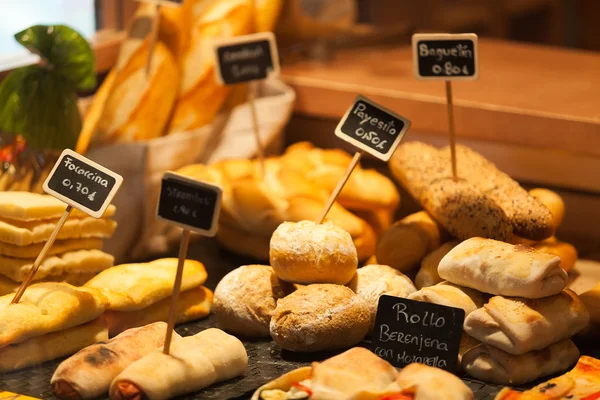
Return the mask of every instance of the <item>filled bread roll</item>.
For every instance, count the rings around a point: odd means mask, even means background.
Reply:
[[[48,333],[23,341],[0,348],[0,373],[7,372],[40,364],[47,361],[72,354],[87,346],[108,339],[108,332],[106,324],[102,317],[99,317],[86,323],[62,330]]]
[[[431,217],[428,213],[422,211],[410,215],[395,223],[386,231],[383,234],[378,241],[375,254],[380,263],[390,266],[403,272],[408,272],[414,269],[418,266],[425,255],[439,247],[441,244],[441,238],[442,234],[439,226]]]
[[[94,344],[83,349],[60,364],[55,371],[50,382],[56,396],[62,399],[92,399],[97,398],[108,392],[110,384],[115,377],[130,364],[163,345],[167,328],[167,324],[163,322],[157,322],[152,324],[128,330],[115,337],[107,342]],[[173,341],[179,338],[178,334],[174,333]]]
[[[462,361],[463,369],[470,375],[477,379],[494,384],[517,385],[528,383],[542,377],[564,371],[576,362],[579,356],[579,351],[577,347],[572,341],[567,339],[553,344],[543,349],[529,352],[519,355],[512,355],[490,345],[482,344],[473,348],[464,354]]]
[[[260,265],[246,265],[229,272],[218,284],[215,291],[214,312],[219,327],[234,334],[246,337],[269,337],[269,325],[278,300],[284,297],[293,290],[293,286],[282,281],[275,275],[271,267]]]
[[[171,343],[169,356],[165,354],[159,349],[154,351],[132,363],[113,380],[110,387],[110,398],[118,400],[146,398],[150,400],[162,400],[197,391],[221,381],[230,379],[245,373],[248,363],[247,353],[242,343],[236,338],[218,329],[210,328],[195,335],[182,338]]]
[[[415,285],[417,289],[421,289],[425,287],[432,286],[444,281],[438,274],[438,266],[443,257],[460,242],[452,241],[444,244],[424,257],[421,263],[421,266],[415,278]]]
[[[469,287],[487,293],[506,296],[515,296],[535,299],[550,296],[558,293],[565,288],[568,276],[566,272],[560,268],[560,259],[553,255],[537,251],[530,247],[521,245],[514,245],[489,239],[477,238],[471,238],[454,247],[441,261],[438,267],[438,274],[444,279],[459,285]]]
[[[370,312],[366,303],[347,287],[329,284],[315,284],[299,288],[293,293],[279,300],[270,323],[270,333],[276,344],[287,350],[302,352],[341,349],[350,347],[359,343],[369,331],[370,323]]]
[[[420,400],[472,400],[474,397],[473,393],[469,387],[457,377],[449,372],[422,364],[412,363],[401,369],[396,378],[396,384],[403,389],[402,393],[410,394],[414,397],[408,397],[409,399]]]
[[[273,234],[270,244],[270,261],[276,275],[281,279],[288,282],[305,284],[316,283],[331,283],[343,285],[349,282],[356,272],[358,261],[356,250],[351,237],[346,231],[329,222],[318,224],[312,221],[301,221],[297,223],[285,222],[278,227]]]
[[[563,200],[560,195],[553,191],[547,189],[541,188],[536,188],[529,190],[529,194],[544,205],[550,212],[552,216],[551,220],[553,226],[556,230],[561,224],[563,220],[565,212],[565,204]]]
[[[370,325],[372,330],[375,324],[377,310],[379,299],[382,295],[387,295],[405,298],[417,290],[409,278],[397,270],[385,265],[368,265],[358,269],[356,274],[348,286],[366,303],[369,308],[371,317]]]
[[[571,271],[573,269],[578,258],[578,253],[575,247],[568,243],[559,241],[554,238],[554,240],[546,240],[533,244],[532,247],[541,252],[542,252],[554,255],[560,258],[560,267],[567,272]]]
[[[464,328],[467,333],[484,343],[494,346],[511,354],[518,355],[534,350],[539,350],[556,342],[570,337],[581,330],[588,324],[589,314],[579,297],[569,288],[558,294],[550,297],[535,300],[520,298],[506,298],[499,296],[492,297],[483,307],[469,314],[464,323]]]
[[[462,308],[465,312],[465,317],[479,308],[483,307],[486,300],[485,295],[475,290],[469,288],[463,287],[447,282],[443,282],[433,286],[423,288],[409,295],[408,299],[441,305],[449,307]]]

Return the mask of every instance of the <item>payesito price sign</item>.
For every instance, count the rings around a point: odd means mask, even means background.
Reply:
[[[414,34],[412,38],[413,62],[414,75],[418,79],[466,80],[473,80],[478,79],[479,74],[478,55],[478,39],[477,35],[470,33],[465,34]]]
[[[371,350],[397,367],[402,367],[414,362],[420,363],[454,372],[456,369],[465,313],[463,309],[443,306],[435,304],[416,301],[385,295],[380,297],[377,311],[375,327],[372,334]]]

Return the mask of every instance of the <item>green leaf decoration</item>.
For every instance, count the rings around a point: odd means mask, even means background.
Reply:
[[[94,53],[86,39],[73,29],[63,25],[35,25],[15,34],[15,39],[22,45],[32,52],[41,56],[57,74],[61,76],[78,90],[90,90],[96,88],[96,81]]]

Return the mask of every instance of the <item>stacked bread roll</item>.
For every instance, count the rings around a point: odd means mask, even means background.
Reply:
[[[514,245],[484,238],[471,238],[456,246],[443,257],[438,266],[439,276],[449,282],[426,288],[412,295],[413,299],[464,308],[466,315],[464,330],[472,339],[464,340],[473,344],[472,338],[481,343],[469,349],[463,348],[462,365],[465,371],[476,378],[492,383],[517,385],[529,382],[541,377],[565,370],[579,358],[579,351],[570,338],[587,325],[589,318],[588,312],[578,296],[566,287],[567,274],[560,266],[560,258],[523,245]]]
[[[36,258],[54,230],[59,219],[64,213],[66,205],[52,196],[35,194],[26,192],[0,192],[0,295],[14,292],[27,276]],[[110,218],[115,214],[115,206],[110,206],[102,218],[95,219],[77,210],[73,211],[59,232],[56,240],[43,261],[33,279],[35,281],[65,281],[75,285],[81,285],[99,272],[113,266],[114,258],[110,255],[101,251],[103,239],[110,237],[116,228],[116,222]]]
[[[86,283],[84,287],[98,290],[110,301],[104,316],[107,322],[110,336],[112,337],[130,328],[142,326],[159,321],[167,321],[169,313],[178,261],[175,257],[152,261],[148,263],[126,264],[115,266],[104,271]],[[180,295],[175,310],[177,324],[199,319],[209,315],[212,303],[213,293],[203,285],[207,278],[207,273],[202,263],[187,259],[184,264]]]
[[[243,266],[226,275],[216,288],[214,310],[219,326],[238,335],[248,337],[262,337],[270,335],[276,343],[286,350],[306,352],[348,348],[360,342],[373,327],[379,297],[383,294],[405,297],[416,290],[410,279],[391,267],[380,265],[370,265],[357,270],[358,262],[357,250],[349,233],[329,222],[320,224],[307,220],[298,222],[285,222],[278,226],[271,238],[270,249],[271,266],[255,265]]]

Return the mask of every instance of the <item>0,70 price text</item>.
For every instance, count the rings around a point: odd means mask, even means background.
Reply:
[[[90,189],[86,186],[83,185],[79,182],[77,182],[73,183],[70,179],[66,178],[62,180],[62,185],[72,190],[74,189],[79,193],[87,197],[90,201],[95,201],[96,191],[90,193]]]

